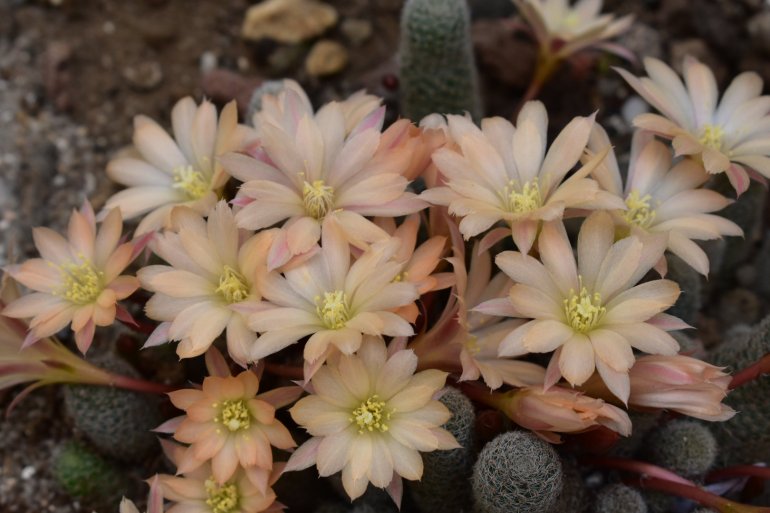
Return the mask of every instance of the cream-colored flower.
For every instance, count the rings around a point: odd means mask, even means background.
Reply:
[[[226,332],[228,352],[235,361],[244,366],[251,361],[250,354],[257,338],[256,333],[248,327],[247,315],[231,307],[261,300],[256,281],[256,268],[265,261],[271,239],[271,232],[265,232],[251,236],[237,229],[232,212],[225,202],[220,201],[206,220],[189,208],[179,207],[172,215],[172,222],[178,230],[157,236],[153,244],[154,251],[171,265],[153,265],[141,269],[138,274],[143,287],[156,294],[146,303],[146,314],[153,319],[163,321],[149,339],[148,345],[155,345],[171,340],[181,340],[176,350],[180,357],[188,358],[203,354],[222,332]]]
[[[196,469],[187,473],[183,476],[159,475],[158,477],[164,498],[175,503],[167,509],[167,513],[257,513],[271,511],[280,511],[281,507],[276,502],[276,495],[270,486],[272,482],[266,481],[259,486],[254,484],[242,469],[238,469],[230,479],[223,483],[218,483],[214,477],[210,465],[206,463]],[[185,448],[175,444],[163,443],[164,451],[174,464],[181,460]]]
[[[637,131],[632,141],[631,155],[625,187],[622,186],[621,174],[615,157],[612,153],[594,170],[594,177],[607,191],[624,198],[628,209],[624,211],[614,211],[613,216],[625,235],[639,230],[649,233],[667,233],[667,249],[681,258],[701,274],[708,275],[709,265],[707,254],[693,241],[716,239],[726,235],[739,236],[743,234],[741,228],[730,220],[708,213],[719,211],[732,202],[715,191],[700,188],[710,177],[698,163],[689,158],[673,163],[671,150],[647,132]],[[606,132],[597,125],[588,145],[591,150],[604,149],[609,142]]]
[[[417,299],[418,293],[414,283],[396,280],[404,265],[391,259],[400,244],[394,239],[375,244],[350,265],[350,247],[331,218],[325,223],[322,250],[307,261],[284,272],[282,277],[277,271],[269,271],[263,266],[259,269],[257,282],[263,297],[268,303],[250,316],[249,326],[261,334],[251,353],[252,359],[256,360],[276,352],[306,336],[311,335],[304,348],[305,361],[312,363],[324,356],[332,345],[347,355],[355,352],[360,346],[363,334],[378,336],[411,336],[414,330],[408,322],[391,310],[406,306]]]
[[[311,381],[314,393],[300,400],[290,411],[294,420],[314,436],[294,453],[287,464],[287,470],[299,470],[315,464],[321,476],[329,476],[341,470],[344,489],[352,500],[362,495],[370,482],[375,486],[384,488],[401,479],[419,480],[424,469],[420,452],[457,448],[458,444],[452,435],[440,427],[452,416],[445,406],[432,397],[445,385],[446,373],[434,369],[416,373],[417,358],[411,350],[400,350],[388,356],[384,341],[368,336],[357,355],[336,355],[314,375]]]
[[[177,462],[178,472],[185,474],[210,460],[213,478],[220,485],[231,479],[239,466],[247,471],[260,469],[269,473],[273,466],[272,446],[282,449],[288,449],[296,446],[287,428],[275,418],[275,406],[258,394],[259,380],[252,371],[246,370],[235,376],[209,376],[204,379],[201,390],[183,389],[169,393],[172,404],[187,413],[175,428],[174,439],[191,445]]]
[[[283,266],[293,257],[310,251],[319,241],[324,218],[335,217],[350,242],[361,249],[375,240],[386,239],[388,235],[364,216],[400,216],[415,212],[427,205],[407,190],[408,180],[403,175],[412,157],[412,146],[397,146],[382,152],[381,143],[392,144],[381,132],[385,108],[379,108],[367,114],[352,130],[348,129],[347,111],[342,103],[331,102],[314,114],[295,90],[288,88],[277,98],[285,104],[275,109],[285,116],[280,122],[274,119],[278,114],[260,114],[259,133],[261,146],[248,154],[231,154],[221,158],[227,172],[243,182],[235,202],[243,207],[235,217],[240,227],[257,230],[283,222],[282,229],[274,240],[268,260],[270,270]]]
[[[744,72],[735,78],[719,101],[716,80],[711,70],[695,58],[687,56],[683,64],[684,83],[670,67],[657,59],[647,58],[643,62],[649,76],[640,79],[622,69],[616,69],[639,94],[662,114],[641,114],[634,119],[634,125],[671,140],[677,155],[688,155],[699,159],[709,174],[725,173],[739,195],[749,187],[748,170],[753,170],[765,177],[770,177],[770,96],[761,96],[764,83],[756,72]]]
[[[237,123],[237,109],[234,101],[223,109],[218,121],[216,107],[207,100],[197,106],[192,98],[187,97],[177,102],[171,113],[174,139],[154,121],[144,116],[136,116],[134,123],[133,149],[127,154],[113,160],[107,166],[107,174],[113,181],[130,187],[108,198],[105,209],[119,207],[127,219],[145,215],[135,231],[139,234],[170,226],[170,213],[173,207],[179,205],[189,206],[203,216],[213,207],[221,189],[228,179],[217,159],[223,153],[241,150],[256,137],[253,130]]]
[[[611,392],[625,402],[629,394],[629,371],[635,360],[632,348],[655,354],[676,355],[679,345],[664,329],[679,329],[687,325],[661,312],[674,304],[679,294],[678,284],[668,280],[656,280],[635,285],[662,256],[665,246],[665,238],[632,236],[614,242],[615,227],[610,215],[605,212],[596,212],[586,219],[579,233],[577,266],[563,224],[558,221],[545,224],[539,240],[541,262],[519,252],[503,252],[497,256],[496,263],[515,283],[510,291],[510,300],[519,317],[532,319],[511,332],[500,344],[500,356],[516,356],[533,352],[555,352],[546,374],[546,389],[562,376],[573,385],[581,385],[597,370]]]
[[[567,0],[513,0],[520,13],[530,25],[541,49],[541,53],[553,54],[557,59],[563,59],[584,49],[597,46],[627,30],[633,21],[632,14],[616,20],[611,14],[600,15],[603,0],[578,0],[572,7]],[[610,46],[602,48],[612,50]]]
[[[561,219],[566,208],[595,209],[626,208],[621,199],[602,190],[597,182],[588,176],[605,154],[597,155],[569,178],[565,178],[584,152],[594,121],[593,117],[573,119],[564,129],[546,152],[548,115],[542,102],[533,101],[525,104],[518,117],[516,127],[503,118],[488,118],[483,120],[480,130],[469,120],[460,116],[448,116],[449,130],[460,151],[444,148],[434,152],[433,159],[446,181],[446,186],[430,188],[420,196],[434,203],[448,206],[451,213],[461,217],[460,230],[466,239],[485,231],[501,220],[510,226],[513,239],[520,251],[527,254],[533,245],[541,222]]]
[[[18,282],[35,291],[14,301],[1,312],[5,316],[15,318],[32,318],[29,324],[30,330],[24,345],[28,345],[44,337],[49,337],[70,324],[78,347],[84,354],[92,343],[96,326],[110,326],[120,312],[117,302],[131,295],[140,285],[136,276],[120,275],[133,259],[137,249],[132,242],[121,244],[122,220],[120,210],[110,210],[98,231],[93,210],[87,202],[80,211],[73,211],[69,223],[67,239],[50,229],[39,226],[32,231],[35,244],[42,258],[36,258],[7,268],[8,274]]]

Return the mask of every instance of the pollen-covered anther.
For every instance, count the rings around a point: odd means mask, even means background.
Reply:
[[[576,331],[582,333],[586,333],[595,328],[605,314],[607,309],[602,306],[600,293],[589,294],[587,288],[582,285],[582,277],[579,277],[580,289],[579,294],[570,289],[571,297],[564,300],[564,308],[568,324]]]
[[[172,187],[183,191],[190,200],[196,200],[201,198],[209,191],[209,185],[201,172],[197,171],[191,166],[179,166],[173,170],[173,182]]]
[[[60,289],[56,294],[73,303],[83,305],[94,302],[99,296],[104,288],[103,283],[104,272],[97,271],[89,260],[84,260],[79,263],[73,263],[71,262],[59,265],[58,267],[62,275],[62,285]]]
[[[211,509],[211,513],[232,513],[238,509],[239,501],[239,496],[237,488],[235,484],[226,484],[219,486],[213,476],[205,481],[204,486],[208,497],[205,502]]]
[[[703,145],[718,151],[721,151],[723,143],[724,131],[722,127],[717,125],[706,124],[703,128],[699,142]]]
[[[342,329],[350,318],[349,303],[347,295],[342,290],[337,290],[332,292],[325,292],[323,298],[316,296],[316,310],[317,314],[327,329]]]
[[[542,206],[542,199],[539,184],[536,179],[526,183],[519,189],[515,181],[510,181],[500,194],[503,200],[507,211],[514,214],[524,214],[534,211]]]
[[[386,403],[380,400],[378,395],[374,394],[353,411],[349,421],[356,424],[359,428],[359,434],[363,434],[366,432],[373,432],[375,429],[381,432],[388,432],[388,426],[385,421],[390,420],[393,410],[386,409]]]
[[[627,222],[642,228],[647,228],[651,226],[656,216],[656,211],[651,205],[652,201],[652,197],[648,194],[640,198],[639,191],[633,190],[624,201],[629,209],[622,214]]]
[[[214,417],[214,421],[226,427],[230,431],[232,432],[249,429],[251,422],[251,415],[246,405],[243,400],[227,400],[222,403],[222,407],[218,415]]]
[[[250,293],[250,288],[244,276],[233,268],[227,265],[225,265],[219,279],[219,285],[214,291],[221,295],[225,302],[229,304],[241,302],[247,299]]]
[[[334,191],[333,187],[325,185],[324,180],[316,180],[311,183],[305,181],[303,185],[303,201],[305,209],[308,215],[319,220],[324,218],[328,212],[333,209],[334,199]]]

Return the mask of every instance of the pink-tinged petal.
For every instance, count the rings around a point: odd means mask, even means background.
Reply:
[[[238,467],[239,459],[234,443],[225,443],[216,454],[212,457],[212,473],[217,482],[224,483],[231,477]]]
[[[85,354],[89,348],[93,340],[95,332],[95,325],[93,320],[89,320],[84,327],[80,330],[75,332],[75,338],[76,344],[81,353]]]
[[[459,228],[466,240],[483,232],[502,219],[499,213],[492,213],[467,214],[460,222]]]
[[[203,277],[188,271],[178,270],[174,270],[162,273],[145,280],[141,270],[138,273],[143,285],[151,290],[160,292],[171,297],[181,298],[214,295],[214,290],[216,286]]]
[[[338,370],[330,368],[329,366],[324,366],[318,370],[312,380],[312,383],[318,396],[337,407],[345,409],[354,408],[359,404],[360,400],[352,395],[347,387],[343,386],[341,377]]]
[[[300,446],[290,457],[283,472],[298,471],[303,470],[316,464],[319,447],[321,443],[324,439],[319,437],[313,437]]]
[[[570,243],[562,221],[544,223],[538,244],[542,261],[551,276],[553,282],[565,296],[572,290],[575,291],[579,289],[577,270]]]
[[[109,289],[113,291],[117,300],[121,300],[126,298],[133,294],[140,286],[140,282],[136,277],[124,275],[112,280],[107,287]]]
[[[105,281],[109,282],[113,280],[122,273],[129,264],[133,256],[134,247],[132,243],[126,243],[119,246],[109,257],[103,267],[104,277]]]
[[[622,290],[639,266],[643,249],[643,245],[637,237],[628,237],[613,244],[601,264],[594,287],[594,291],[600,294],[603,301],[607,301],[617,293]]]
[[[498,349],[498,356],[503,357],[507,356],[512,357],[523,355],[528,353],[528,351],[524,345],[524,338],[529,330],[534,326],[537,321],[532,320],[518,327],[512,331],[501,340]]]
[[[122,219],[121,212],[116,209],[112,209],[103,221],[94,241],[94,262],[96,266],[100,268],[105,265],[110,255],[117,247],[120,240],[122,229]]]
[[[699,273],[704,276],[708,276],[709,268],[709,262],[708,257],[701,247],[690,239],[675,232],[669,233],[668,249],[684,261]]]
[[[67,241],[58,233],[46,227],[38,227],[33,229],[33,237],[35,245],[43,259],[58,265],[68,262],[76,257],[73,253]]]
[[[158,169],[170,174],[177,167],[188,165],[187,161],[175,142],[156,122],[144,116],[137,116],[134,121],[134,132],[133,141],[135,146],[145,159]]]
[[[334,212],[331,215],[336,219],[349,242],[354,246],[360,248],[365,248],[368,244],[376,241],[389,239],[389,235],[385,231],[378,227],[373,223],[357,213],[343,210]]]
[[[692,329],[692,326],[691,326],[680,319],[671,315],[663,313],[660,313],[650,318],[647,323],[666,331],[673,331],[685,329]]]
[[[763,87],[763,80],[758,74],[753,72],[744,72],[735,77],[724,93],[715,114],[715,119],[718,124],[722,125],[728,121],[731,115],[737,107],[749,100],[761,95]]]
[[[537,235],[539,222],[534,220],[522,220],[512,222],[511,227],[513,240],[521,253],[528,254],[531,249]]]
[[[40,258],[34,258],[24,262],[23,264],[9,266],[4,269],[14,280],[31,289],[37,291],[44,292],[49,294],[61,286],[62,271],[54,265]]]
[[[106,172],[111,180],[122,185],[130,187],[151,186],[171,187],[173,180],[170,174],[159,169],[145,161],[135,158],[118,158],[110,161],[107,165]]]
[[[388,486],[393,478],[393,461],[388,444],[383,437],[372,437],[372,459],[371,464],[368,470],[367,475],[373,485],[382,488]]]
[[[95,227],[89,220],[78,211],[73,211],[69,221],[68,230],[68,241],[73,247],[75,253],[88,260],[93,260],[94,244],[96,234]]]
[[[675,282],[668,280],[656,280],[638,285],[619,294],[604,306],[608,309],[602,321],[606,324],[620,324],[642,322],[664,311],[675,303],[680,293],[679,287]]]
[[[298,328],[292,328],[268,332],[263,334],[257,339],[251,352],[251,361],[256,361],[275,353],[288,346],[295,343],[305,336],[312,332],[312,328],[302,326]]]
[[[595,329],[587,334],[593,347],[597,360],[601,360],[614,370],[620,372],[627,372],[629,368],[633,366],[635,360],[633,352],[627,340],[619,333],[613,330],[607,329]]]
[[[530,318],[562,319],[564,314],[561,300],[557,297],[550,296],[545,292],[531,286],[520,284],[514,284],[510,290],[510,300],[515,310],[519,312],[519,316]]]
[[[192,163],[196,159],[192,148],[191,132],[195,117],[198,108],[194,100],[189,96],[179,100],[174,106],[171,113],[173,135],[185,157]]]
[[[691,98],[694,109],[695,121],[697,126],[701,126],[712,121],[717,102],[718,93],[716,81],[713,74],[709,68],[691,56],[686,56],[683,63],[683,74],[688,91]]]
[[[473,308],[471,311],[480,313],[486,315],[510,317],[518,317],[520,314],[512,305],[509,298],[505,297],[506,298],[493,299],[482,303]]]
[[[614,369],[602,360],[597,358],[596,363],[597,371],[609,390],[625,404],[627,404],[630,393],[630,379],[627,371],[619,371]]]
[[[553,354],[549,362],[545,372],[545,376],[543,382],[543,387],[545,391],[547,391],[559,382],[562,377],[560,366],[562,347],[559,347]]]
[[[646,323],[635,323],[631,324],[621,324],[604,326],[605,329],[618,333],[633,347],[647,353],[651,354],[672,355],[677,354],[680,348],[678,342],[670,335],[661,329],[650,324]]]
[[[272,226],[282,220],[304,215],[304,210],[300,204],[286,201],[280,202],[264,199],[257,199],[247,204],[237,213],[235,218],[239,227],[254,230],[258,230]]]
[[[595,356],[592,344],[587,336],[580,334],[576,334],[562,346],[560,356],[558,361],[561,374],[568,382],[574,386],[582,385],[593,373],[595,368]]]
[[[180,192],[173,188],[157,186],[143,186],[130,188],[119,192],[109,198],[104,207],[105,211],[118,208],[124,219],[131,219],[162,206],[181,203],[184,199]],[[151,223],[147,219],[151,214],[145,217],[141,225],[143,229],[137,229],[136,234],[146,233],[164,225],[166,221],[165,217],[168,211],[162,211],[157,214],[158,218]]]
[[[422,477],[423,471],[423,461],[419,452],[408,447],[402,445],[394,440],[388,440],[388,447],[393,459],[394,469],[397,474],[403,478],[409,480],[418,480]]]
[[[602,212],[596,212],[586,219],[579,233],[577,248],[578,252],[579,270],[585,286],[593,290],[603,261],[608,254],[614,240],[614,222],[609,214]]]
[[[400,351],[387,360],[379,374],[375,387],[382,399],[386,401],[401,390],[408,384],[410,378],[414,373],[417,367],[418,360],[414,352],[410,350]]]
[[[4,316],[14,318],[30,318],[50,309],[59,309],[69,307],[68,303],[59,297],[41,293],[32,293],[17,299],[4,308],[0,313]]]
[[[527,111],[523,108],[518,120],[512,143],[516,171],[522,184],[529,182],[538,176],[545,152],[546,143],[545,134],[539,130],[536,122],[527,118],[527,114],[534,111],[533,106],[543,114],[546,110],[540,101],[534,102],[528,102]],[[502,170],[496,174],[504,177],[506,173]],[[502,169],[502,160],[499,165]]]
[[[574,334],[573,330],[562,322],[555,320],[536,320],[523,337],[522,343],[527,352],[534,352],[541,353],[550,352],[554,350],[571,338]]]
[[[444,386],[446,379],[447,373],[433,369],[429,369],[421,372],[413,376],[408,385],[390,399],[389,405],[402,413],[410,412],[423,406],[430,401],[434,393]]]
[[[552,297],[558,297],[560,290],[554,282],[552,277],[542,263],[535,258],[518,252],[507,251],[498,254],[495,258],[495,264],[515,282],[531,286],[545,292]]]
[[[731,164],[729,168],[726,171],[727,176],[731,184],[735,190],[738,196],[744,193],[748,188],[750,184],[750,179],[744,168],[737,164]]]
[[[701,155],[704,167],[708,173],[715,174],[728,171],[731,166],[730,159],[722,152],[705,146]]]
[[[297,220],[286,227],[286,240],[289,250],[292,255],[296,255],[304,253],[308,251],[317,243],[321,236],[321,226],[318,221],[310,217],[302,217]]]
[[[171,322],[163,322],[157,326],[147,339],[145,343],[142,348],[154,347],[170,341],[169,330],[171,326]]]
[[[62,329],[70,323],[76,309],[77,308],[67,303],[62,303],[45,311],[38,314],[30,323],[30,329],[38,339],[47,337],[53,335]]]
[[[479,254],[484,252],[488,250],[497,243],[503,240],[509,235],[510,231],[505,228],[496,228],[487,233],[482,239],[479,244],[477,251]]]
[[[354,477],[351,465],[347,464],[342,471],[342,478],[343,488],[351,500],[354,500],[364,494],[369,483],[368,479],[364,476],[357,478]]]
[[[567,173],[579,160],[587,144],[594,122],[595,114],[588,117],[576,117],[561,131],[550,147],[543,161],[540,176],[550,178],[555,183],[559,183]]]

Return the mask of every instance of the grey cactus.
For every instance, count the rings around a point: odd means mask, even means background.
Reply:
[[[597,493],[593,509],[593,513],[648,513],[648,508],[640,492],[633,488],[622,484],[611,484],[605,486]]]
[[[470,34],[470,18],[466,0],[407,0],[402,12],[400,54],[400,79],[401,109],[403,115],[416,121],[431,113],[452,114],[461,114],[467,111],[476,119],[480,118],[481,110],[477,73]]]
[[[672,421],[655,430],[649,435],[646,446],[649,458],[652,463],[671,470],[686,477],[692,478],[701,476],[711,469],[715,462],[718,454],[718,443],[708,426],[693,420],[682,419]]]
[[[562,459],[563,481],[563,485],[562,490],[555,504],[549,511],[549,513],[584,513],[590,504],[590,496],[584,480],[576,463],[571,459]]]
[[[476,508],[479,513],[546,513],[552,508],[558,499],[563,485],[563,473],[560,459],[553,447],[528,431],[514,431],[500,434],[483,448],[474,467],[472,482]]]
[[[689,324],[694,325],[697,319],[697,315],[702,306],[702,283],[703,277],[695,270],[678,257],[674,255],[668,255],[667,259],[668,263],[668,274],[667,278],[676,282],[680,287],[681,293],[676,302],[666,313],[680,318]]]

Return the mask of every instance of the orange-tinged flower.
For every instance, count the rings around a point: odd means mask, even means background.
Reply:
[[[247,316],[232,306],[261,300],[256,281],[256,268],[265,261],[271,239],[271,232],[264,232],[253,236],[237,229],[232,212],[225,202],[220,201],[206,220],[189,208],[179,207],[172,215],[172,221],[179,231],[156,236],[153,246],[154,251],[171,265],[154,265],[142,268],[138,274],[144,288],[156,293],[146,304],[147,316],[162,322],[147,342],[151,346],[170,340],[181,340],[176,350],[180,357],[187,358],[203,354],[222,332],[226,332],[228,351],[235,361],[244,366],[251,361],[250,352],[257,338],[256,333],[248,327]]]
[[[709,421],[723,421],[732,418],[737,412],[721,402],[727,394],[731,378],[723,369],[694,358],[682,355],[671,355],[667,356],[641,356],[629,371],[631,386],[629,405],[646,408],[657,408],[671,410],[693,417]]]
[[[633,138],[626,185],[622,186],[621,174],[615,157],[612,153],[594,170],[594,177],[606,190],[625,199],[627,211],[613,211],[613,217],[623,233],[633,233],[639,230],[649,233],[662,233],[667,235],[667,249],[681,258],[701,274],[708,275],[709,265],[707,254],[693,241],[716,239],[726,235],[741,236],[743,232],[739,226],[729,220],[709,213],[721,210],[732,202],[715,191],[700,188],[710,177],[698,163],[689,158],[673,163],[671,150],[647,132],[637,131]],[[598,150],[610,142],[606,132],[597,125],[588,145],[589,149]]]
[[[427,205],[413,193],[407,191],[408,180],[403,174],[411,159],[411,147],[391,146],[391,142],[381,132],[385,108],[379,108],[367,114],[352,130],[348,130],[345,105],[332,101],[314,114],[294,89],[287,88],[277,98],[285,104],[276,110],[285,116],[280,122],[273,119],[278,115],[258,114],[260,145],[251,155],[231,154],[221,159],[229,173],[243,182],[236,200],[242,208],[235,217],[240,227],[256,230],[282,222],[282,228],[272,245],[267,264],[271,270],[286,264],[293,257],[310,251],[319,240],[324,219],[331,216],[338,221],[350,243],[361,248],[374,241],[387,238],[387,234],[364,216],[401,216],[421,210]]]
[[[163,502],[163,496],[158,474],[152,478],[150,482],[151,486],[147,501],[147,508],[146,513],[164,513]],[[124,497],[122,498],[120,505],[119,513],[140,513],[135,504],[130,500]]]
[[[494,401],[499,409],[520,426],[529,429],[550,442],[557,443],[562,439],[555,433],[573,433],[585,431],[600,425],[605,426],[624,436],[630,436],[632,428],[632,423],[626,412],[601,400],[587,396],[577,391],[556,386],[545,390],[541,387],[529,387],[498,395]]]
[[[14,318],[32,318],[29,324],[30,330],[25,345],[50,336],[70,324],[78,347],[84,354],[92,343],[96,326],[110,326],[119,312],[117,302],[131,295],[140,286],[137,277],[120,274],[134,258],[138,250],[132,242],[121,244],[122,220],[120,210],[110,210],[98,231],[91,204],[85,203],[80,211],[73,211],[69,224],[67,239],[50,229],[41,227],[33,229],[34,243],[42,256],[7,268],[8,274],[18,282],[35,291],[14,301],[3,310],[2,315]]]
[[[512,238],[521,252],[528,254],[536,238],[541,222],[561,219],[566,208],[595,209],[626,208],[621,199],[600,189],[599,184],[588,176],[605,155],[598,154],[565,181],[566,176],[583,154],[594,122],[593,116],[575,118],[566,126],[546,152],[548,115],[541,101],[525,103],[518,117],[516,127],[503,118],[488,118],[483,120],[480,129],[470,120],[460,116],[448,116],[449,131],[458,148],[443,147],[433,154],[433,160],[446,181],[446,186],[433,187],[420,195],[433,203],[448,206],[449,212],[462,218],[459,229],[466,239],[482,233],[501,220],[510,226]]]
[[[276,352],[306,336],[311,335],[304,348],[304,358],[309,363],[320,363],[332,346],[348,355],[359,349],[363,334],[378,336],[411,336],[414,328],[392,310],[411,304],[419,296],[414,283],[396,280],[404,266],[392,258],[399,245],[398,241],[394,239],[375,244],[350,265],[350,247],[332,220],[327,220],[324,228],[322,249],[309,260],[284,272],[283,276],[262,266],[258,272],[257,283],[263,297],[267,302],[259,307],[249,318],[250,327],[261,334],[251,353],[252,359],[256,360]]]
[[[708,173],[713,174],[724,172],[739,195],[750,186],[747,170],[753,170],[765,177],[770,177],[770,96],[761,96],[764,82],[756,72],[744,72],[735,78],[719,100],[716,80],[711,70],[695,58],[687,56],[683,64],[684,83],[670,67],[657,59],[647,58],[643,61],[649,77],[639,78],[622,69],[616,69],[622,76],[642,97],[662,114],[641,114],[634,119],[634,125],[671,140],[677,156],[686,155],[699,159]]]
[[[446,373],[433,369],[414,374],[418,359],[411,350],[400,350],[388,355],[384,341],[368,336],[356,355],[335,355],[310,379],[314,393],[301,399],[290,411],[294,420],[314,436],[294,453],[287,464],[287,470],[298,470],[316,465],[321,476],[328,476],[341,471],[344,490],[353,500],[363,494],[368,484],[384,488],[401,479],[419,480],[424,469],[420,452],[457,448],[458,444],[452,435],[440,427],[452,416],[448,409],[433,397],[444,385]]]
[[[127,219],[145,215],[135,231],[139,234],[170,226],[170,212],[174,206],[185,205],[204,215],[214,206],[219,192],[228,179],[217,158],[224,153],[241,150],[256,137],[253,129],[237,123],[237,110],[235,102],[228,103],[218,118],[215,106],[205,99],[198,107],[192,98],[186,97],[176,103],[171,114],[174,139],[154,121],[144,116],[136,116],[134,123],[134,150],[111,161],[107,168],[108,175],[113,181],[129,187],[108,199],[104,209],[119,207]]]
[[[578,241],[578,261],[577,266],[564,226],[560,221],[545,223],[539,242],[541,262],[527,255],[517,252],[503,252],[497,256],[496,263],[515,283],[509,293],[510,303],[518,313],[515,317],[531,319],[508,334],[500,345],[500,356],[516,356],[533,352],[555,352],[547,371],[546,389],[562,376],[573,385],[581,385],[597,370],[611,392],[626,403],[629,392],[629,371],[635,360],[632,348],[655,354],[675,355],[679,348],[678,344],[665,330],[686,328],[684,323],[662,312],[674,304],[680,292],[677,284],[668,280],[655,280],[636,285],[662,256],[666,239],[651,236],[643,240],[634,235],[614,242],[615,227],[610,215],[605,212],[597,212],[588,217],[581,228]]]
[[[174,439],[191,445],[176,461],[179,473],[186,474],[210,460],[212,477],[220,485],[231,479],[239,467],[247,470],[258,469],[269,472],[273,466],[271,445],[281,449],[289,449],[296,445],[286,427],[275,418],[275,406],[258,394],[259,380],[252,371],[246,370],[235,376],[209,376],[204,379],[201,390],[191,389],[182,389],[169,394],[172,403],[178,408],[186,411],[186,415],[176,427]]]

